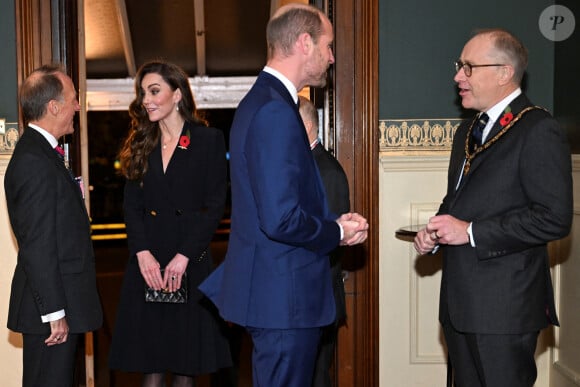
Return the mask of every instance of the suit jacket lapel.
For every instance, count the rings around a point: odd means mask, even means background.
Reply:
[[[508,106],[509,106],[514,117],[518,114],[525,108],[532,105],[526,96],[522,93],[511,102]],[[463,177],[468,179],[470,174],[472,174],[485,160],[489,154],[488,150],[481,153],[474,158],[471,163],[470,169],[470,173]],[[486,138],[486,142],[488,141],[498,134],[503,127],[501,124],[501,119],[504,113],[502,112],[498,118],[495,122],[490,132]],[[491,145],[490,149],[502,142],[500,138],[498,143]],[[506,135],[510,134],[508,132]],[[463,180],[461,186],[464,182]]]
[[[521,94],[513,100],[508,106],[509,106],[514,117],[519,113],[525,108],[532,105],[531,103],[524,94]],[[488,136],[487,135],[487,140],[493,138],[503,127],[501,124],[501,119],[504,113],[502,113],[495,122]]]
[[[176,155],[178,149],[175,149],[173,154],[168,164],[165,173],[163,170],[163,164],[161,147],[159,143],[150,153],[148,162],[149,162],[147,174],[150,177],[147,179],[150,184],[158,183],[156,189],[162,190],[163,195],[168,201],[171,196],[171,190],[169,186],[169,179],[166,178],[172,167],[173,159]]]
[[[159,181],[161,186],[159,189],[162,189],[167,200],[172,201],[173,194],[171,185],[175,178],[173,175],[180,172],[174,168],[180,165],[186,165],[186,163],[178,160],[185,159],[188,155],[189,150],[179,148],[179,142],[169,161],[165,171],[163,171],[163,164],[161,147],[159,143],[152,151],[149,158],[149,173],[153,174],[155,181]],[[193,126],[187,121],[185,120],[180,137],[185,134],[186,130],[190,129],[190,139]]]
[[[172,173],[175,173],[175,165],[183,165],[179,160],[185,158],[187,154],[187,149],[182,149],[180,143],[181,137],[185,135],[187,130],[191,131],[190,132],[189,136],[191,140],[191,134],[193,127],[188,121],[185,121],[176,147],[173,152],[167,166],[167,167],[164,173],[161,165],[163,165],[161,147],[159,146],[154,149],[156,153],[155,158],[156,159],[155,163],[159,168],[161,174],[165,177],[171,176]]]
[[[23,136],[27,134],[30,135],[39,150],[43,152],[49,160],[55,164],[57,168],[67,181],[73,188],[78,195],[79,202],[86,214],[87,210],[78,183],[72,178],[71,173],[67,169],[63,161],[58,155],[55,149],[53,149],[49,143],[44,137],[44,136],[32,128],[27,128]]]

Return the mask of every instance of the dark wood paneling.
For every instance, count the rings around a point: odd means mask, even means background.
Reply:
[[[334,102],[334,110],[336,155],[343,166],[349,179],[352,210],[360,213],[367,218],[371,226],[368,240],[363,246],[351,249],[345,267],[352,270],[345,284],[347,293],[347,323],[339,332],[336,373],[338,386],[379,386],[378,360],[379,356],[378,335],[379,331],[378,308],[378,127],[378,0],[335,0],[333,7],[333,20],[335,28]]]
[[[16,19],[17,61],[17,73],[18,85],[37,67],[43,64],[51,62],[51,34],[50,11],[49,2],[38,0],[18,0],[15,7]],[[22,120],[19,106],[19,117],[20,127],[22,127]]]
[[[53,0],[49,1],[35,0],[17,0],[16,5],[17,62],[18,80],[18,86],[36,68],[46,64],[61,64],[66,72],[74,81],[78,91],[79,77],[79,69],[78,46],[79,42],[78,25],[78,9],[76,0]],[[71,144],[71,161],[74,171],[80,172],[80,143],[78,125],[78,121],[75,125],[75,134],[65,140]],[[24,127],[19,107],[19,127]]]

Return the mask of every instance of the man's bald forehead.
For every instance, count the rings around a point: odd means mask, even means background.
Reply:
[[[318,13],[322,13],[315,7],[311,6],[307,4],[297,3],[289,3],[278,8],[272,17],[272,19],[274,19],[284,14],[289,11],[296,9],[303,9]]]

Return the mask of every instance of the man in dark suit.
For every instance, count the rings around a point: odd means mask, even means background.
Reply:
[[[75,113],[80,109],[73,81],[56,67],[45,66],[34,71],[23,83],[20,90],[20,101],[24,120],[28,125],[16,146],[6,171],[5,188],[9,217],[19,248],[9,304],[8,328],[23,334],[23,387],[61,387],[72,386],[77,344],[83,333],[97,329],[102,324],[102,312],[96,286],[95,264],[90,233],[90,224],[80,187],[66,168],[56,147],[58,138],[74,131],[73,122]]]
[[[428,253],[438,245],[443,248],[443,268],[439,311],[457,387],[532,387],[537,375],[534,354],[539,331],[550,324],[558,325],[555,307],[546,243],[566,236],[570,231],[573,210],[572,195],[571,160],[565,132],[546,110],[532,105],[519,88],[527,63],[527,51],[520,41],[508,32],[496,29],[479,31],[466,44],[456,65],[457,73],[455,77],[463,107],[481,112],[474,119],[460,125],[454,138],[449,167],[447,193],[437,214],[415,238],[415,247],[420,254]]]
[[[349,213],[338,216],[329,212],[322,184],[297,107],[297,91],[307,85],[325,86],[327,68],[335,61],[331,49],[333,37],[332,24],[319,9],[303,4],[290,4],[279,8],[267,25],[268,62],[251,89],[238,106],[231,129],[230,142],[230,155],[232,202],[231,230],[227,254],[224,261],[199,288],[215,303],[224,319],[246,327],[253,340],[253,377],[255,386],[305,387],[311,384],[321,328],[336,320],[328,254],[340,244],[351,245],[363,242],[367,236],[368,223],[361,215]]]
[[[318,167],[326,194],[330,211],[338,214],[347,213],[350,209],[349,190],[347,177],[342,167],[336,158],[323,146],[318,137],[319,123],[318,113],[313,103],[303,96],[299,96],[299,112],[304,124],[311,149]],[[336,317],[334,322],[323,328],[318,351],[312,386],[317,387],[330,387],[332,382],[329,373],[334,357],[339,325],[344,322],[346,316],[345,293],[342,272],[341,256],[343,251],[341,246],[330,253],[331,276],[336,310]]]

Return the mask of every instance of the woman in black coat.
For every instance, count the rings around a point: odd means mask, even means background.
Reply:
[[[120,152],[121,170],[126,179],[124,209],[130,257],[125,273],[110,356],[110,368],[144,373],[143,386],[163,386],[166,372],[173,373],[173,386],[193,386],[193,376],[212,372],[231,364],[228,342],[222,334],[219,318],[211,305],[197,289],[197,285],[209,274],[213,267],[209,248],[209,244],[223,214],[227,187],[225,142],[221,131],[206,126],[204,121],[198,117],[187,76],[180,68],[172,64],[158,61],[144,64],[140,69],[135,80],[136,96],[129,109],[132,118],[131,131]],[[185,304],[145,302],[145,286],[158,290],[174,291],[187,286],[188,298]]]

